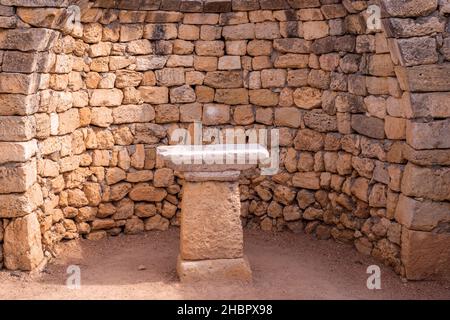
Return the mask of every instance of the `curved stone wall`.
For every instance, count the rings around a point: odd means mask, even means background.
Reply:
[[[242,222],[248,227],[271,231],[308,232],[320,239],[330,239],[353,244],[359,252],[377,257],[407,279],[423,279],[449,275],[450,262],[449,243],[450,201],[449,145],[450,45],[447,1],[339,1],[331,0],[285,1],[245,0],[136,1],[0,0],[0,101],[0,241],[4,245],[0,259],[6,268],[29,270],[55,255],[55,244],[82,236],[93,240],[124,232],[129,234],[178,226],[183,180],[180,174],[162,166],[155,154],[156,146],[170,143],[171,134],[178,128],[193,130],[193,121],[202,121],[206,144],[213,138],[223,139],[218,129],[239,128],[254,134],[256,129],[280,129],[280,171],[274,176],[261,178],[249,171],[241,177]],[[377,8],[381,8],[382,26],[377,24]]]

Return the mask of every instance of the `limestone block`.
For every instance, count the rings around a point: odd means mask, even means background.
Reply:
[[[147,183],[140,183],[142,184],[138,184],[133,187],[129,194],[130,199],[134,201],[139,201],[158,202],[162,201],[166,196],[167,195],[167,191],[165,189],[161,188],[156,188],[152,186]]]
[[[180,121],[183,122],[189,122],[200,121],[202,117],[202,108],[203,108],[202,104],[198,103],[194,103],[190,104],[184,104],[180,105]]]
[[[405,267],[406,277],[411,280],[449,279],[450,271],[450,253],[449,249],[450,243],[450,235],[447,233],[434,233],[409,230],[403,226],[402,231],[402,237],[401,260]]]
[[[445,64],[435,65],[425,65],[409,67],[396,67],[395,71],[402,90],[414,92],[427,92],[450,91],[450,62]]]
[[[419,200],[401,195],[400,196],[396,207],[395,216],[396,220],[404,226],[411,230],[424,231],[431,231],[436,228],[439,229],[441,226],[445,228],[446,224],[450,223],[450,204],[443,202],[436,202],[425,200]]]
[[[78,110],[74,108],[75,109],[70,109],[67,111],[59,114],[59,122],[58,133],[61,135],[74,132],[79,126],[80,124],[80,120]]]
[[[438,63],[438,54],[436,40],[430,37],[413,37],[415,38],[401,39],[394,39],[390,40],[390,44],[392,49],[392,53],[397,61],[403,66],[416,66],[420,65]]]
[[[13,116],[0,116],[0,141],[27,141],[34,137],[36,133],[36,123],[34,117],[24,116],[25,117]]]
[[[223,29],[222,33],[223,37],[227,40],[242,40],[251,39],[249,40],[255,39],[255,25],[251,23],[246,24],[234,25],[228,26],[224,26]]]
[[[44,51],[53,46],[58,36],[58,32],[53,30],[41,28],[32,28],[24,29],[19,28],[15,29],[4,29],[0,30],[0,49],[12,50],[27,51]],[[15,2],[14,5],[18,5]]]
[[[24,94],[29,95],[37,92],[39,85],[40,79],[40,75],[35,73],[31,74],[11,73],[2,72],[0,75],[0,93],[9,93]]]
[[[26,142],[0,142],[0,164],[11,162],[25,162],[31,159],[32,156],[34,156],[37,150],[37,145],[36,140],[31,140]]]
[[[169,101],[169,89],[165,87],[140,86],[139,89],[140,95],[144,102],[152,104],[161,104],[168,103]]]
[[[71,108],[73,104],[73,100],[71,92],[58,91],[50,90],[45,90],[40,92],[40,98],[39,111],[43,112],[47,112],[47,113],[56,111],[61,112],[65,111]]]
[[[184,197],[182,203],[180,252],[180,256],[186,260],[223,259],[241,258],[243,255],[243,240],[242,227],[240,221],[240,201],[238,184],[225,182],[189,182],[184,185],[183,193]]]
[[[425,167],[420,167],[410,163],[408,163],[403,174],[403,177],[401,186],[401,190],[404,195],[412,197],[420,197],[437,201],[441,201],[450,200],[450,193],[448,192],[450,189],[450,169],[446,167],[437,168]]]
[[[406,137],[407,143],[411,146],[416,149],[443,149],[450,148],[450,118],[445,120],[441,120],[428,122],[422,122],[411,120],[407,121],[406,130]]]
[[[284,126],[293,128],[297,128],[300,127],[301,121],[301,113],[299,109],[294,107],[287,107],[283,108],[277,108],[275,109],[274,120],[275,125],[280,126]]]
[[[180,257],[178,257],[177,272],[182,282],[197,282],[201,281],[216,282],[227,281],[225,282],[234,281],[250,282],[252,279],[252,274],[248,260],[246,258],[206,260],[194,261],[184,260]]]
[[[303,188],[305,189],[318,190],[320,189],[320,172],[299,172],[294,174],[292,181],[293,186]]]
[[[115,124],[131,123],[140,122],[149,122],[155,119],[155,110],[151,105],[147,104],[143,104],[141,105],[126,105],[115,108],[112,111],[112,115]]]
[[[384,126],[384,120],[372,117],[368,117],[363,115],[353,115],[351,124],[353,129],[357,132],[372,138],[379,139],[384,139],[385,135]]]
[[[405,94],[403,99],[405,110],[406,115],[410,118],[426,118],[424,117],[441,118],[450,117],[450,111],[448,107],[448,101],[450,101],[450,93],[444,92],[437,92],[435,93],[417,93]]]
[[[321,105],[322,101],[321,98],[322,94],[321,91],[315,88],[307,87],[302,87],[304,88],[299,88],[294,91],[294,103],[295,103],[297,107],[304,109],[312,109],[317,107]]]
[[[304,38],[307,40],[313,40],[325,37],[329,35],[329,28],[328,24],[324,21],[308,21],[304,23],[303,22],[303,26]]]
[[[36,214],[32,213],[22,218],[17,218],[11,221],[6,228],[4,238],[4,259],[6,268],[13,270],[25,270],[29,271],[39,266],[39,265],[44,259],[41,242],[41,235],[40,226]]]
[[[24,216],[29,214],[35,210],[39,206],[43,204],[43,198],[40,186],[37,184],[35,184],[24,193],[18,194],[14,193],[8,194],[0,194],[0,218],[12,218]]]
[[[171,103],[192,103],[196,101],[196,95],[194,90],[188,85],[182,85],[184,86],[175,87],[170,89],[170,99]]]
[[[145,24],[143,36],[145,39],[156,40],[166,40],[173,39],[177,38],[178,31],[177,29],[177,25],[175,24],[168,23],[164,24]]]
[[[39,104],[39,99],[38,95],[6,94],[0,94],[0,116],[25,115],[33,114],[38,110]]]
[[[382,1],[383,6],[389,15],[393,17],[412,17],[425,16],[437,9],[438,1],[436,0],[416,0],[406,1],[386,0]]]
[[[306,112],[303,117],[304,122],[307,127],[314,130],[321,132],[330,132],[337,131],[337,120],[335,116],[331,116],[321,111],[311,110],[313,111]]]
[[[95,89],[97,90],[93,90],[91,96],[90,101],[90,105],[93,106],[104,106],[108,107],[113,106],[120,106],[122,103],[123,97],[123,93],[121,90],[117,89]]]
[[[242,87],[243,81],[242,73],[238,71],[217,71],[215,72],[208,72],[204,80],[204,84],[211,87],[216,88],[226,89]]]
[[[439,33],[444,32],[445,27],[445,23],[443,19],[437,16],[430,15],[432,16],[422,17],[415,19],[392,18],[383,20],[383,25],[387,35],[390,38],[403,38],[424,36],[429,35],[435,33]]]
[[[218,103],[220,103],[232,105],[240,105],[247,104],[249,103],[248,90],[243,88],[239,88],[235,89],[217,89],[215,95],[214,101]]]
[[[165,65],[169,57],[165,56],[153,55],[149,55],[147,56],[138,56],[136,59],[136,71],[144,71],[158,69],[162,69]]]
[[[206,125],[212,125],[225,124],[229,122],[230,118],[230,109],[229,105],[215,104],[205,104],[203,108],[203,123]]]
[[[450,150],[446,149],[424,150],[416,150],[408,145],[403,145],[402,150],[403,158],[415,164],[422,166],[442,165],[446,166],[450,166]]]

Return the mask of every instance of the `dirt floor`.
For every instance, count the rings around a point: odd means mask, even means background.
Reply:
[[[361,255],[349,245],[338,244],[333,241],[318,241],[307,235],[287,233],[274,234],[258,231],[245,231],[245,250],[253,269],[254,281],[252,285],[229,284],[225,285],[205,284],[187,285],[179,283],[176,275],[175,268],[179,241],[178,228],[165,232],[156,232],[133,236],[118,236],[95,242],[83,240],[65,243],[62,247],[60,257],[50,265],[40,275],[30,275],[18,272],[0,271],[0,299],[450,299],[450,282],[404,282],[390,268],[381,266],[381,290],[368,290],[366,284],[368,276],[366,272],[368,265],[378,264],[374,259]],[[81,289],[69,289],[66,285],[68,265],[79,265],[81,272]]]

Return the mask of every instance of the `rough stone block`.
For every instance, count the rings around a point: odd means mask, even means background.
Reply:
[[[6,228],[4,239],[4,259],[6,268],[13,270],[32,270],[39,266],[44,258],[41,241],[41,232],[36,213],[32,213],[22,218],[17,218],[11,221]]]
[[[0,141],[27,141],[34,137],[36,133],[36,123],[34,117],[30,117],[26,116],[22,117],[16,116],[0,116]]]
[[[169,101],[169,89],[165,87],[158,87],[144,86],[140,86],[139,89],[140,94],[143,101],[147,103],[156,104],[161,104],[168,103]]]
[[[405,94],[405,101],[404,105],[405,109],[405,113],[408,118],[424,118],[428,117],[435,118],[441,118],[450,117],[450,108],[448,108],[448,101],[450,101],[450,93],[444,92],[437,92],[435,93],[425,93],[421,94],[419,93]]]
[[[250,282],[252,279],[252,274],[248,260],[246,258],[226,259],[204,260],[194,261],[184,260],[180,257],[178,257],[177,272],[182,282],[198,282],[202,281],[215,282],[226,282],[233,281]]]
[[[58,32],[53,30],[40,28],[34,28],[22,29],[18,28],[16,29],[10,29],[8,30],[4,29],[0,30],[0,49],[12,50],[27,51],[43,51],[47,50],[53,46],[58,36]]]
[[[352,129],[359,133],[372,138],[379,139],[385,139],[384,120],[380,119],[357,114],[358,115],[352,115],[352,121],[351,123]]]
[[[436,202],[425,200],[419,200],[401,195],[400,196],[396,207],[395,216],[396,220],[404,226],[411,230],[424,231],[433,231],[435,228],[439,232],[442,227],[443,231],[450,223],[450,204],[446,202]]]
[[[446,149],[450,148],[450,118],[445,120],[426,122],[422,122],[411,120],[407,121],[406,132],[406,140],[409,145],[416,149]]]
[[[215,104],[205,104],[203,108],[203,123],[206,125],[216,125],[229,123],[230,119],[230,109],[229,105]]]
[[[95,107],[99,107],[103,106],[107,107],[116,106],[120,106],[122,103],[123,97],[123,93],[121,90],[117,89],[96,89],[92,91],[92,92],[90,100],[90,105]]]
[[[402,237],[401,260],[405,267],[406,278],[412,280],[449,279],[450,271],[450,242],[450,235],[447,233],[438,234],[429,232],[413,231],[404,227],[402,230]]]
[[[441,201],[450,200],[450,168],[446,167],[436,168],[424,167],[420,167],[410,163],[408,163],[403,174],[401,186],[401,190],[404,195],[412,197],[420,197],[436,201]]]
[[[17,194],[17,193],[4,194],[0,194],[0,218],[12,218],[25,216],[31,213],[39,206],[43,204],[43,197],[41,189],[39,185],[35,184],[24,193]]]
[[[33,95],[11,94],[0,94],[0,116],[26,115],[32,114],[38,111],[39,105],[39,99],[38,95]]]
[[[0,93],[8,93],[25,94],[27,95],[36,93],[38,89],[40,80],[40,75],[35,73],[31,74],[9,73],[2,72],[4,73],[0,73]]]
[[[146,104],[141,105],[126,105],[115,108],[112,111],[112,115],[115,124],[131,123],[140,122],[149,122],[155,119],[155,112],[153,106]]]
[[[31,159],[32,156],[34,156],[37,150],[37,145],[36,140],[31,140],[26,142],[0,142],[0,164],[10,162],[25,162]]]
[[[450,62],[445,64],[435,65],[427,65],[408,67],[396,67],[395,71],[402,90],[413,92],[425,92],[450,91]]]
[[[412,0],[408,1],[388,0],[384,0],[382,3],[384,8],[389,15],[393,17],[412,17],[425,16],[437,9],[438,1],[436,0]]]

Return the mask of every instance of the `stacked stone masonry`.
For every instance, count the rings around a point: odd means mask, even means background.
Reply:
[[[0,0],[0,265],[10,269],[32,270],[54,255],[57,242],[83,237],[93,240],[115,235],[165,229],[179,224],[183,180],[181,174],[165,167],[156,159],[156,146],[169,144],[172,131],[178,128],[192,129],[194,121],[202,121],[207,141],[217,128],[280,129],[280,171],[274,176],[260,177],[255,170],[243,173],[240,180],[242,221],[246,227],[272,231],[306,232],[317,237],[353,244],[359,252],[373,256],[409,279],[441,278],[450,276],[450,4],[448,0],[398,0],[370,1],[331,0],[96,0]],[[369,31],[367,7],[374,4],[382,7],[382,28]]]

